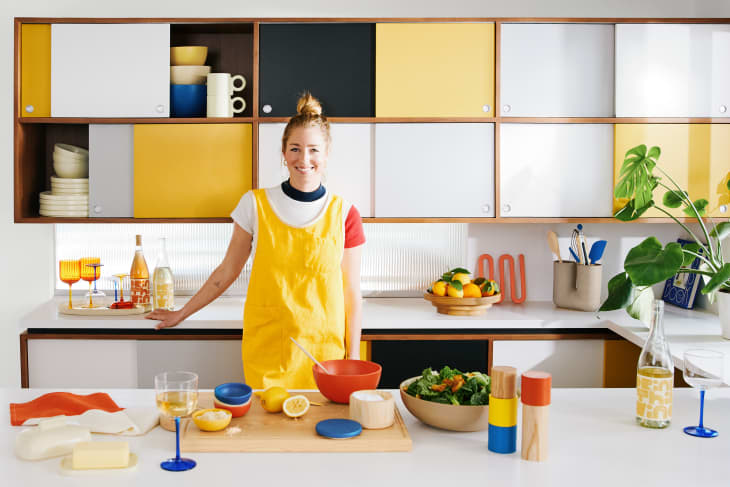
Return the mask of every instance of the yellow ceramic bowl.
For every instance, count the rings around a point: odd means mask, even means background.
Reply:
[[[172,66],[185,65],[189,65],[200,66],[204,65],[207,56],[208,48],[207,46],[179,46],[179,47],[170,47],[170,62]]]
[[[222,430],[228,426],[231,421],[232,415],[230,411],[217,408],[210,408],[197,411],[192,414],[192,419],[199,429],[203,431],[213,432]],[[207,419],[203,416],[207,413],[213,413],[217,415],[221,415],[221,419]],[[225,415],[224,419],[221,414]]]

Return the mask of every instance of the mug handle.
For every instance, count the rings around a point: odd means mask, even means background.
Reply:
[[[233,91],[240,91],[244,89],[246,85],[246,80],[244,76],[242,75],[236,75],[231,78],[231,86]],[[240,87],[236,87],[236,80],[240,80]]]
[[[241,97],[235,97],[231,99],[231,106],[233,113],[240,113],[244,111],[246,107],[246,103],[244,99]],[[241,104],[241,107],[236,109],[235,104],[239,100]]]

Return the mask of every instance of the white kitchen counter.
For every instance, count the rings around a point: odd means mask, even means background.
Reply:
[[[610,318],[622,314],[623,310],[601,314],[600,320],[594,313],[556,308],[551,301],[529,301],[519,305],[508,302],[492,306],[483,316],[450,316],[437,313],[435,307],[421,298],[365,298],[363,306],[363,328],[367,330],[410,329],[462,329],[479,330],[502,329],[533,329],[538,330],[591,328],[604,329],[608,327]],[[72,328],[79,329],[128,329],[153,328],[154,322],[144,319],[143,315],[104,317],[71,316],[58,313],[58,305],[67,302],[67,298],[56,297],[39,306],[21,319],[19,325],[21,331],[31,328],[60,329]],[[178,330],[203,329],[242,329],[244,298],[223,297],[216,300],[174,328]],[[182,307],[188,298],[176,298],[176,307]]]
[[[158,428],[141,437],[124,437],[139,457],[139,464],[135,472],[95,472],[84,476],[66,477],[59,474],[59,458],[33,462],[19,461],[13,454],[14,437],[23,428],[9,426],[9,408],[5,408],[0,463],[5,485],[102,486],[140,485],[178,487],[182,485],[343,486],[409,485],[430,486],[595,486],[695,486],[702,487],[727,486],[730,478],[730,388],[710,390],[705,406],[705,424],[720,431],[719,438],[699,439],[683,434],[682,427],[696,424],[699,406],[698,391],[686,389],[675,390],[672,423],[666,430],[648,430],[634,423],[635,389],[554,389],[550,411],[549,460],[541,463],[522,461],[519,454],[520,432],[517,454],[501,455],[487,451],[487,432],[461,433],[438,430],[422,424],[405,410],[396,391],[394,395],[413,441],[413,451],[395,453],[187,453],[199,463],[193,471],[178,473],[165,472],[159,466],[160,461],[174,454],[174,434]],[[154,405],[154,390],[108,390],[119,406]],[[49,391],[34,389],[1,389],[1,403],[27,401]],[[105,441],[120,438],[94,434],[94,440]],[[80,393],[98,392],[73,390]]]

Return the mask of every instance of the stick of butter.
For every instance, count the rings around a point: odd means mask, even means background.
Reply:
[[[130,455],[128,442],[122,441],[105,441],[103,442],[80,442],[75,445],[73,449],[72,462],[72,468],[77,470],[82,469],[97,469],[124,468],[129,466],[129,461]]]

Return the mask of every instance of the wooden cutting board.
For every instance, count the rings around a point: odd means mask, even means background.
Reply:
[[[394,423],[391,427],[379,430],[364,429],[358,437],[347,439],[330,439],[319,436],[315,430],[316,424],[321,420],[337,418],[349,419],[349,405],[332,403],[318,392],[301,392],[311,401],[319,402],[322,406],[311,405],[309,410],[302,418],[292,419],[281,413],[268,413],[262,408],[259,397],[253,396],[250,410],[242,417],[233,419],[225,430],[217,432],[202,432],[191,419],[184,420],[181,426],[181,450],[187,452],[378,452],[411,451],[412,443],[408,431],[396,406]],[[213,407],[213,392],[201,392],[199,398],[199,408]]]

